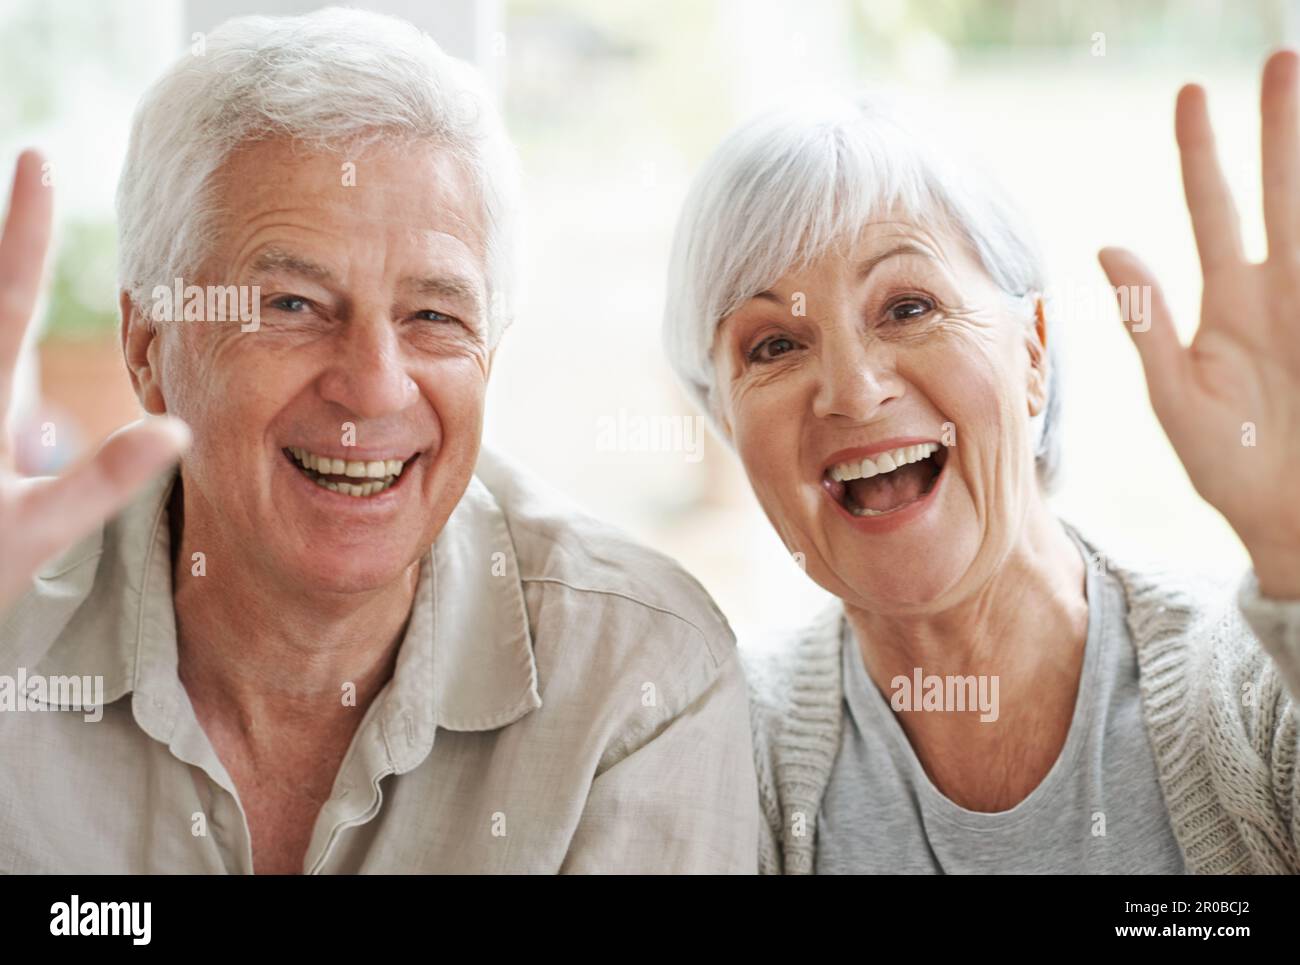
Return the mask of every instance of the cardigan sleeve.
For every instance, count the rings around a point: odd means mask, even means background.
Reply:
[[[784,873],[781,806],[773,759],[773,752],[777,734],[782,723],[779,710],[773,707],[770,655],[759,654],[741,645],[740,652],[749,690],[749,704],[753,739],[754,761],[758,790],[760,818],[756,844],[758,855],[758,870],[761,875]]]
[[[1269,776],[1268,785],[1277,811],[1275,819],[1282,826],[1281,836],[1290,840],[1274,843],[1273,849],[1291,874],[1300,869],[1300,775],[1296,774],[1300,746],[1300,600],[1279,600],[1261,596],[1256,574],[1250,569],[1238,589],[1237,601],[1241,613],[1260,645],[1282,687],[1274,690],[1272,700],[1257,696],[1253,702],[1256,748]]]
[[[1292,699],[1293,709],[1300,708],[1300,600],[1275,600],[1261,595],[1255,571],[1249,570],[1242,582],[1238,594],[1238,602],[1243,615],[1266,653],[1271,657],[1284,684]]]

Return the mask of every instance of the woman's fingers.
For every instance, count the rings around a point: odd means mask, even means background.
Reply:
[[[0,239],[0,423],[6,414],[18,352],[39,295],[44,260],[50,237],[52,210],[52,191],[41,183],[43,160],[36,151],[25,151],[20,155],[15,171],[9,207]]]
[[[1204,90],[1196,85],[1186,85],[1178,94],[1175,116],[1175,131],[1180,154],[1185,193],[1204,274],[1244,260],[1239,220],[1231,193],[1219,163]]]
[[[1169,309],[1155,277],[1136,255],[1122,248],[1104,248],[1099,253],[1099,260],[1117,294],[1122,316],[1140,356],[1153,406],[1162,422],[1177,409],[1186,382],[1186,355],[1178,336]]]
[[[23,517],[5,538],[30,541],[28,557],[37,565],[57,555],[125,506],[138,489],[177,459],[189,444],[190,431],[183,421],[170,417],[146,419],[126,427],[110,436],[93,458],[59,477],[30,482],[23,500]]]
[[[1297,90],[1298,58],[1294,51],[1284,50],[1273,54],[1265,64],[1261,93],[1261,158],[1265,223],[1270,256],[1279,256],[1300,246],[1300,94]]]

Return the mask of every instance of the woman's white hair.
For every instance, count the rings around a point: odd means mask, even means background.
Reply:
[[[1033,293],[1046,299],[1044,268],[1029,229],[996,183],[971,166],[961,167],[943,161],[885,107],[866,100],[823,100],[767,112],[732,131],[707,161],[693,183],[676,230],[670,262],[663,335],[669,360],[691,396],[720,429],[721,417],[711,349],[719,322],[788,272],[808,264],[839,243],[856,238],[864,226],[893,208],[919,225],[940,223],[968,242],[993,282],[1016,303],[1019,316],[1032,323]],[[1052,326],[1048,343],[1048,402],[1037,417],[1035,462],[1041,485],[1050,490],[1059,471],[1060,326]]]
[[[486,224],[487,339],[493,347],[510,320],[515,272],[517,161],[493,103],[474,68],[444,53],[431,38],[404,20],[359,10],[330,8],[297,17],[245,17],[229,20],[202,39],[202,45],[179,59],[144,95],[135,113],[127,155],[118,187],[119,284],[142,306],[155,285],[168,285],[200,268],[221,214],[212,176],[233,150],[245,143],[267,138],[290,138],[317,149],[356,151],[378,142],[425,141],[450,150],[472,175]]]

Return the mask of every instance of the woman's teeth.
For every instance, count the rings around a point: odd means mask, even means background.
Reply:
[[[906,505],[910,505],[910,503],[906,503],[902,505],[889,510],[876,510],[865,507],[850,506],[849,509],[855,516],[863,517],[884,515],[896,511]]]
[[[290,447],[285,450],[310,479],[322,487],[334,492],[356,497],[367,497],[375,495],[389,488],[403,472],[405,461],[398,459],[363,461],[351,461],[318,455],[300,448]],[[345,477],[359,481],[353,482],[328,478],[326,476]]]
[[[927,458],[939,449],[939,443],[925,443],[900,448],[871,457],[839,464],[832,467],[829,473],[830,479],[837,482],[847,482],[855,479],[872,477],[879,474],[891,472],[900,467]]]

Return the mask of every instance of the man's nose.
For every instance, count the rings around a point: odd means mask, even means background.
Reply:
[[[391,322],[386,317],[372,320],[354,320],[341,334],[335,359],[320,382],[320,391],[323,398],[344,408],[360,418],[373,419],[401,412],[414,403],[419,394],[418,386],[408,373],[400,339]]]
[[[868,421],[877,415],[882,406],[903,394],[903,382],[896,372],[893,348],[860,331],[860,324],[852,326],[853,330],[823,340],[818,375],[818,383],[813,404],[814,414],[820,418],[838,416],[860,421]]]

